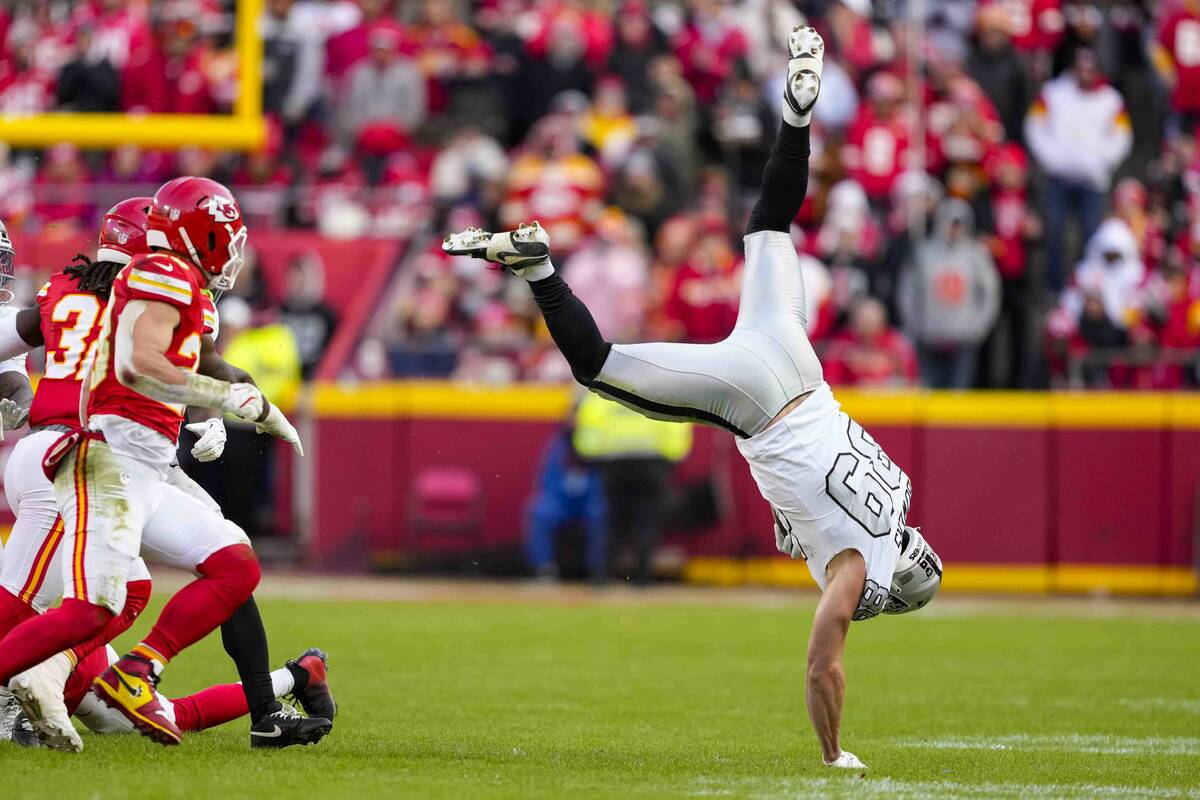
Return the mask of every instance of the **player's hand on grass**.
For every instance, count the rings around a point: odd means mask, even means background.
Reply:
[[[867,767],[853,754],[843,750],[838,757],[831,762],[828,761],[824,762],[826,766],[845,769],[866,769]]]
[[[304,450],[297,431],[277,406],[271,405],[266,417],[256,427],[259,433],[268,433],[291,444],[299,456],[304,456]]]
[[[191,451],[192,456],[202,463],[214,461],[222,455],[226,444],[227,435],[224,423],[219,417],[185,425],[186,429],[195,434],[198,438]]]
[[[249,383],[232,383],[229,388],[228,392],[222,402],[222,409],[246,421],[257,423],[263,422],[264,412],[267,402],[258,387]]]

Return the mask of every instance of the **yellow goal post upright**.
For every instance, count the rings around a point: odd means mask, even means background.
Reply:
[[[181,114],[49,113],[20,116],[0,116],[0,141],[15,147],[44,147],[59,143],[70,143],[85,149],[108,149],[130,144],[153,149],[177,149],[190,146],[219,149],[251,150],[260,146],[265,139],[266,127],[262,114],[261,90],[262,44],[258,29],[263,0],[235,0],[234,44],[238,65],[239,91],[231,114]]]

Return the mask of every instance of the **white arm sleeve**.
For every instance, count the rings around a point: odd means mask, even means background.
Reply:
[[[16,322],[18,310],[4,305],[0,310],[0,373],[19,371],[22,375],[26,373],[26,355],[34,348],[24,341],[17,331]]]

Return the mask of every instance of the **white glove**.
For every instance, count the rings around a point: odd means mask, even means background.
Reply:
[[[292,445],[298,455],[304,456],[303,447],[296,429],[287,419],[285,415],[275,405],[271,405],[266,418],[255,427],[259,433],[268,433]]]
[[[200,462],[210,462],[216,460],[222,455],[227,439],[227,434],[223,420],[219,418],[211,418],[199,422],[186,425],[186,429],[195,434],[198,438],[191,451],[192,456]]]
[[[263,413],[265,401],[263,394],[257,387],[249,383],[234,383],[229,386],[227,394],[222,400],[222,409],[244,420],[251,422],[258,422]]]
[[[867,769],[866,765],[861,762],[858,757],[853,754],[843,750],[837,758],[831,762],[824,762],[826,766],[845,769]]]
[[[12,430],[24,424],[28,416],[29,408],[23,408],[10,398],[5,398],[0,401],[0,440],[4,439],[2,434],[6,431]]]
[[[775,537],[778,551],[794,559],[803,560],[807,560],[804,552],[800,544],[795,537],[793,533],[784,531],[777,522],[774,527]]]

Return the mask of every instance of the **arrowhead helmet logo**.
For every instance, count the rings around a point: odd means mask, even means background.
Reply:
[[[218,195],[212,195],[208,199],[205,206],[209,214],[219,223],[229,223],[235,221],[239,218],[239,210],[231,198],[225,197]]]

